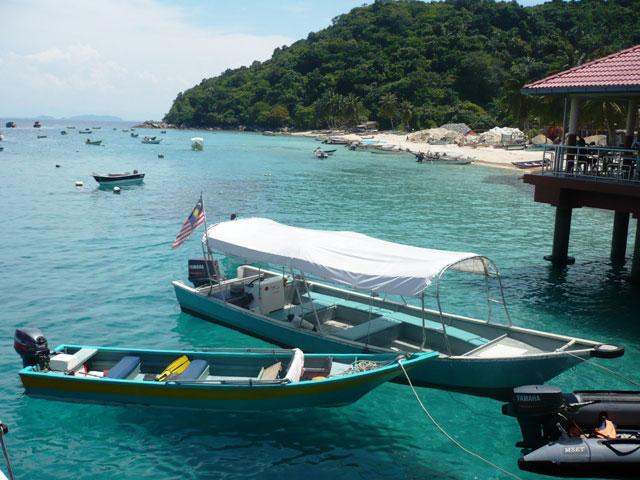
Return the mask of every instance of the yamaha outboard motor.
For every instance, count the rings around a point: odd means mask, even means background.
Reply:
[[[564,396],[560,388],[546,385],[531,385],[514,388],[513,399],[511,403],[503,405],[502,410],[503,414],[516,417],[520,426],[523,438],[523,442],[518,442],[517,446],[525,448],[536,448],[550,441],[557,440],[560,435],[557,426],[559,415],[565,408],[565,401]]]
[[[218,270],[217,261],[208,260],[197,258],[199,259],[188,259],[188,279],[196,288],[209,283],[211,278],[212,283],[217,283],[218,281],[216,274]]]
[[[48,368],[50,351],[49,351],[47,339],[39,329],[34,327],[25,327],[16,329],[14,337],[14,349],[21,357],[23,361],[23,367],[32,366],[37,366],[41,369]]]

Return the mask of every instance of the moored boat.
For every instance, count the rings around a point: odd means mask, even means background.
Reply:
[[[38,134],[37,139],[43,139],[48,137],[45,135],[39,135]]]
[[[314,156],[319,159],[325,159],[329,157],[329,153],[328,153],[318,147],[313,151]]]
[[[132,132],[131,131],[130,135],[132,138],[136,138],[140,135],[138,133]]]
[[[182,310],[282,346],[296,346],[310,352],[403,352],[436,351],[440,356],[427,368],[417,368],[411,379],[417,384],[499,398],[509,398],[515,386],[544,382],[593,356],[612,357],[623,355],[624,349],[574,337],[537,331],[513,325],[504,300],[499,272],[491,259],[474,253],[441,251],[387,242],[353,232],[320,231],[286,226],[267,219],[249,218],[220,223],[209,227],[204,240],[212,251],[259,264],[284,266],[290,271],[281,273],[250,265],[239,266],[232,277],[194,288],[179,281],[172,282]],[[444,274],[451,271],[481,274],[488,286],[483,304],[487,310],[486,320],[444,312],[441,307],[440,292]],[[425,291],[429,286],[437,301],[436,310],[424,307]],[[505,323],[496,322],[493,305],[502,306]],[[305,274],[334,283],[346,285],[349,289],[306,279]]]
[[[202,151],[204,147],[204,139],[201,137],[195,137],[191,138],[191,149],[197,151]]]
[[[159,350],[62,345],[50,353],[46,339],[37,328],[23,328],[16,331],[14,347],[23,359],[23,368],[19,374],[26,392],[30,396],[67,401],[118,404],[135,404],[224,411],[264,411],[318,407],[336,407],[352,403],[373,389],[401,373],[403,368],[408,371],[431,361],[435,354],[425,353],[405,356],[396,354],[305,354],[299,349],[224,349],[204,351]]]
[[[90,145],[100,146],[102,142],[102,140],[92,140],[88,138],[85,140],[85,144]]]
[[[81,134],[91,134],[92,132],[91,130],[87,128],[88,129],[79,130],[78,133]]]
[[[141,142],[144,144],[158,144],[160,143],[162,139],[160,139],[155,136],[144,136]]]
[[[469,165],[474,160],[468,157],[450,155],[446,153],[435,152],[428,152],[424,153],[422,152],[415,155],[417,163],[440,163],[452,165]]]
[[[64,130],[63,130],[59,132],[61,133],[59,134],[63,135],[67,135],[67,132]]]
[[[5,125],[6,128],[16,128],[17,126],[15,122],[13,121],[7,121]]]
[[[33,128],[41,128],[42,126],[41,122],[39,121],[35,121],[33,125]]]
[[[137,184],[142,183],[146,173],[141,173],[134,169],[132,174],[128,172],[124,173],[111,173],[103,175],[95,173],[91,175],[101,186],[107,186],[111,187],[116,186]]]

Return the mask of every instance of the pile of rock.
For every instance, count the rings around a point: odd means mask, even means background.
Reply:
[[[148,120],[138,125],[135,125],[134,128],[146,128],[161,129],[174,128],[174,125],[164,122],[160,121],[156,121]]]
[[[505,127],[497,127],[497,126],[483,133],[479,136],[478,143],[496,145],[513,142],[524,142],[526,134],[517,128]]]
[[[413,133],[408,136],[409,141],[418,143],[441,144],[456,144],[460,145],[465,143],[465,135],[449,129],[439,127],[441,128],[435,128],[418,131]]]

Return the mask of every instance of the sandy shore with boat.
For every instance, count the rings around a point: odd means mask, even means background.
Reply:
[[[395,146],[403,150],[407,150],[413,153],[437,152],[451,156],[459,156],[470,157],[476,163],[494,167],[515,170],[520,170],[511,163],[513,162],[538,161],[542,159],[542,151],[508,150],[491,146],[468,145],[462,146],[454,144],[446,144],[442,145],[408,140],[409,136],[405,134],[383,133],[377,133],[369,135],[341,134],[336,132],[333,136],[337,136],[355,142],[360,142],[363,138],[380,141],[387,146]],[[298,136],[318,137],[327,134],[313,131],[291,133],[291,135]]]

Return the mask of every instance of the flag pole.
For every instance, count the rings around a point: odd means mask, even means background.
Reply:
[[[201,190],[201,195],[200,197],[202,205],[204,218],[205,236],[205,241],[207,249],[206,253],[204,245],[202,245],[203,254],[205,262],[205,267],[210,286],[209,294],[211,294],[213,287],[213,281],[209,266],[209,260],[213,265],[213,257],[212,252],[208,243],[208,229],[206,217],[206,210],[203,198],[203,194]],[[219,272],[213,272],[217,274]],[[219,276],[217,280],[220,280]]]

